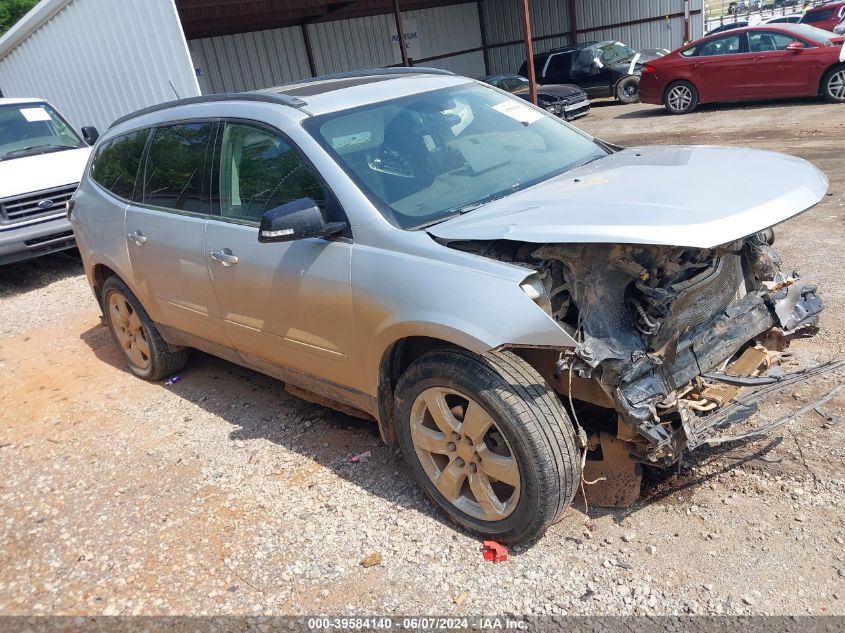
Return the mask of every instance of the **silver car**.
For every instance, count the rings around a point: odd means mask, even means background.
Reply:
[[[623,506],[637,499],[643,465],[669,467],[687,450],[724,438],[726,425],[751,416],[756,395],[827,370],[826,366],[778,378],[767,374],[794,333],[811,333],[823,306],[813,287],[781,268],[769,227],[814,206],[828,190],[826,177],[804,160],[767,152],[713,147],[617,147],[591,137],[523,100],[474,80],[431,69],[386,69],[321,78],[258,93],[208,96],[165,104],[124,117],[101,137],[69,210],[89,282],[133,374],[158,381],[182,368],[192,347],[277,377],[306,398],[373,417],[385,442],[400,445],[414,477],[433,501],[464,529],[509,544],[535,537],[560,518],[585,478],[590,502]]]

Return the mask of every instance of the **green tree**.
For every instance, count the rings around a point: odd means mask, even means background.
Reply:
[[[7,31],[33,7],[37,4],[38,0],[0,0],[0,37]]]

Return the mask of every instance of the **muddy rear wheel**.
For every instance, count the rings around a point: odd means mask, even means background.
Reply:
[[[160,380],[182,369],[187,361],[187,349],[171,351],[140,302],[122,280],[112,275],[103,285],[101,293],[101,303],[106,321],[116,342],[123,352],[129,370],[138,377],[152,381]]]
[[[561,517],[574,496],[580,477],[580,464],[573,427],[559,399],[530,365],[509,351],[478,356],[459,350],[444,350],[426,354],[411,365],[400,380],[396,390],[396,421],[398,441],[415,479],[431,499],[456,523],[476,535],[506,543],[518,543],[538,536]]]

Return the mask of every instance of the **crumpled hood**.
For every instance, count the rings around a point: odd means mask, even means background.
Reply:
[[[32,192],[78,183],[81,178],[91,151],[87,146],[83,148],[67,150],[4,160],[0,162],[0,199]]]
[[[701,146],[659,146],[627,149],[429,228],[430,235],[447,240],[510,240],[534,243],[624,243],[709,248],[740,239],[788,219],[817,204],[827,192],[828,179],[808,161],[782,154],[752,149]]]

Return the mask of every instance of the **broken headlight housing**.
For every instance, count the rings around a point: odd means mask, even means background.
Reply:
[[[526,295],[550,316],[552,316],[552,308],[550,296],[547,290],[539,277],[535,275],[532,275],[520,284],[520,287]]]

